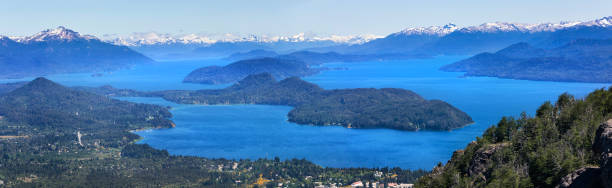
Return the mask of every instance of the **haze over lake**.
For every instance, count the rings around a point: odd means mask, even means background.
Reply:
[[[172,106],[173,120],[177,125],[174,129],[149,130],[137,133],[145,138],[138,143],[146,143],[158,149],[167,149],[171,154],[184,155],[193,155],[213,158],[250,159],[279,157],[283,159],[292,158],[305,158],[318,164],[331,167],[375,167],[394,166],[413,169],[429,169],[439,162],[444,162],[449,159],[453,151],[464,147],[482,133],[485,129],[505,115],[518,116],[523,110],[532,114],[545,100],[555,100],[558,95],[566,91],[580,98],[595,89],[610,86],[605,84],[551,82],[516,80],[481,77],[461,77],[462,73],[453,73],[438,71],[439,67],[456,61],[466,57],[436,57],[438,58],[395,61],[325,64],[324,67],[348,69],[327,71],[304,79],[327,89],[372,87],[379,88],[389,87],[409,89],[428,99],[439,99],[447,102],[468,113],[476,123],[453,131],[424,131],[414,132],[383,129],[349,129],[341,127],[320,127],[288,123],[286,115],[292,108],[285,106],[250,105],[227,105],[213,106],[183,105],[171,103],[158,98],[123,98],[123,100]],[[72,74],[49,76],[51,80],[70,86],[98,86],[109,84],[115,87],[146,90],[189,89],[222,88],[228,85],[181,84],[182,78],[195,68],[208,65],[223,65],[229,62],[218,60],[197,61],[164,62],[151,66],[137,66],[129,70],[124,70],[96,77],[86,74]]]

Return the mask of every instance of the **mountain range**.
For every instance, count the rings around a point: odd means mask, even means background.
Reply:
[[[425,56],[446,55],[472,55],[483,52],[494,52],[517,42],[528,42],[538,47],[547,48],[558,47],[576,39],[605,39],[612,35],[612,17],[604,17],[596,20],[553,23],[531,24],[500,22],[485,23],[475,26],[459,27],[453,24],[438,26],[407,28],[383,37],[368,35],[314,37],[301,34],[288,37],[272,37],[251,35],[246,37],[226,36],[221,39],[215,39],[200,35],[190,34],[179,37],[170,35],[152,34],[138,34],[128,37],[107,39],[116,44],[127,45],[136,50],[156,59],[169,59],[181,57],[224,57],[236,53],[243,53],[253,50],[268,50],[283,54],[306,50],[316,52],[335,52],[343,54],[404,54]],[[158,49],[164,49],[171,52],[163,52]]]
[[[127,36],[105,35],[106,40],[105,41],[113,44],[127,46],[137,46],[163,44],[174,44],[178,43],[183,44],[208,44],[226,42],[257,42],[264,43],[287,42],[309,42],[328,41],[336,43],[359,44],[381,37],[381,36],[369,34],[363,35],[341,35],[321,36],[310,34],[300,33],[290,36],[280,36],[254,35],[254,34],[243,36],[231,34],[224,34],[220,36],[216,35],[196,34],[181,34],[177,35],[152,32],[147,32],[141,33],[137,32]]]
[[[208,57],[224,57],[234,53],[244,53],[253,50],[267,50],[276,51],[282,53],[288,53],[304,49],[338,45],[345,44],[361,44],[377,38],[383,37],[376,35],[342,35],[320,36],[302,33],[290,36],[248,35],[244,36],[229,34],[225,34],[220,36],[200,34],[187,34],[177,35],[149,32],[147,33],[134,33],[128,36],[106,36],[106,41],[118,45],[128,46],[150,57],[161,60],[172,59],[194,59]]]
[[[154,62],[153,60],[127,47],[114,45],[104,42],[97,38],[89,35],[80,35],[79,33],[63,27],[43,31],[31,36],[23,37],[8,37],[0,36],[0,73],[0,77],[5,78],[33,77],[51,74],[84,72],[110,71],[128,67],[137,64]]]
[[[138,64],[155,62],[151,58],[159,60],[182,59],[194,59],[232,56],[227,60],[239,60],[250,57],[260,58],[280,54],[275,58],[297,60],[312,64],[337,61],[355,61],[430,57],[440,55],[472,55],[484,52],[494,52],[514,44],[524,42],[536,48],[547,49],[559,48],[575,40],[604,40],[612,37],[612,17],[605,17],[600,19],[583,22],[564,22],[553,24],[524,24],[499,22],[487,23],[476,26],[461,27],[451,24],[440,26],[408,28],[381,38],[370,36],[357,36],[313,37],[302,34],[289,37],[263,37],[253,36],[230,40],[212,39],[196,35],[186,35],[181,38],[153,35],[151,40],[136,37],[132,38],[135,43],[127,43],[121,38],[104,41],[90,35],[83,35],[63,27],[46,30],[32,36],[20,37],[0,37],[0,64],[3,68],[0,72],[2,78],[14,78],[66,73],[111,71],[132,66]],[[124,44],[129,46],[120,46],[114,44]]]
[[[441,55],[471,55],[483,52],[491,52],[496,51],[515,43],[522,42],[527,42],[543,48],[551,48],[558,47],[576,39],[606,39],[612,37],[612,17],[605,17],[597,20],[582,22],[563,22],[555,24],[550,23],[542,24],[525,24],[500,22],[486,23],[476,26],[472,26],[460,28],[452,24],[441,26],[414,28],[409,28],[382,38],[356,45],[344,45],[320,48],[309,50],[316,51],[335,51],[339,53],[352,54],[352,53],[367,54],[407,53],[416,54]]]

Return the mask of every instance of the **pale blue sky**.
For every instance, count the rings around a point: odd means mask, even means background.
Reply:
[[[475,25],[485,22],[500,21],[529,23],[569,21],[585,21],[612,15],[612,0],[506,0],[502,1],[488,0],[370,0],[258,0],[222,0],[212,1],[180,0],[167,1],[155,0],[102,0],[98,1],[72,0],[2,0],[0,4],[0,35],[29,35],[44,29],[63,25],[82,33],[98,35],[107,34],[123,34],[154,31],[164,33],[220,33],[285,35],[303,32],[327,35],[332,34],[364,34],[368,33],[383,35],[409,27],[420,26],[441,25],[451,22],[460,26]]]

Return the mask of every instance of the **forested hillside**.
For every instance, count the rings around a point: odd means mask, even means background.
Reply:
[[[503,117],[498,124],[487,129],[483,135],[468,145],[465,149],[456,151],[446,165],[441,164],[435,168],[432,173],[419,179],[417,187],[553,187],[557,186],[566,187],[570,186],[587,187],[612,187],[612,164],[610,160],[612,144],[612,136],[610,132],[612,125],[612,88],[596,90],[583,99],[577,99],[568,94],[561,95],[555,103],[546,102],[537,110],[534,117],[530,117],[523,113],[519,118]]]

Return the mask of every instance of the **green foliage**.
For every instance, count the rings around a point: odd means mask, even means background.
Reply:
[[[524,112],[519,119],[507,117],[502,118],[497,125],[491,127],[484,132],[482,138],[477,138],[477,141],[470,144],[463,151],[455,153],[448,164],[436,171],[419,179],[417,187],[441,186],[447,187],[553,187],[557,185],[562,177],[580,168],[598,163],[598,158],[593,154],[592,147],[598,126],[606,120],[612,118],[612,88],[606,90],[601,88],[589,94],[585,99],[579,100],[566,93],[560,95],[555,104],[547,102],[538,108],[535,117],[527,117]],[[471,174],[469,169],[478,166],[485,166],[483,173]],[[483,158],[483,154],[487,151],[493,152],[492,156]]]
[[[167,158],[169,157],[169,153],[165,150],[158,150],[151,147],[147,144],[130,144],[128,145],[122,149],[121,154],[122,157],[141,158]]]
[[[22,125],[24,128],[12,128],[3,130],[18,130],[26,134],[35,130],[53,133],[57,136],[71,136],[76,139],[77,130],[84,135],[83,140],[85,145],[92,145],[96,144],[116,147],[137,138],[137,136],[126,131],[145,128],[168,128],[172,126],[168,119],[171,115],[168,109],[154,105],[131,103],[117,100],[81,91],[76,91],[54,83],[44,78],[39,78],[22,87],[0,97],[0,116],[4,116],[10,123]]]

